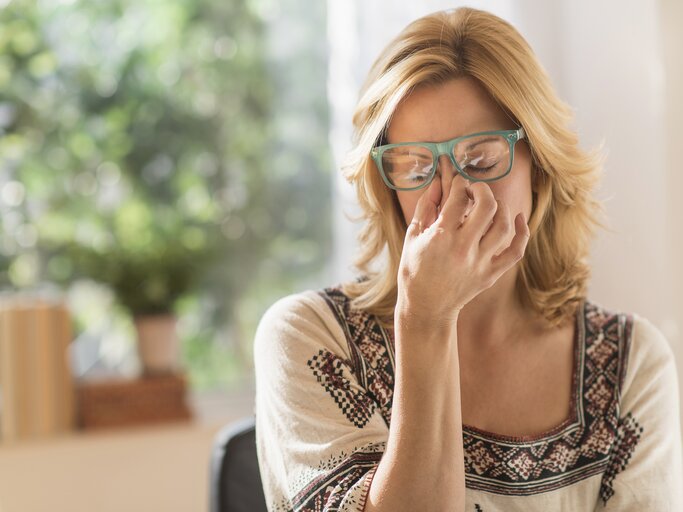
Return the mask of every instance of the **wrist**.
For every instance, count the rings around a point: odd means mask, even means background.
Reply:
[[[453,332],[457,332],[457,324],[459,316],[459,310],[455,310],[447,315],[442,314],[432,315],[421,312],[417,312],[415,308],[410,307],[407,303],[400,301],[395,305],[394,316],[394,328],[396,332],[401,331],[405,331],[425,335],[432,333],[440,334]]]

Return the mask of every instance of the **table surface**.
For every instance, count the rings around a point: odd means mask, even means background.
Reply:
[[[106,431],[75,433],[56,438],[0,445],[0,512],[131,512],[142,511],[187,512],[208,510],[210,452],[214,437],[220,428],[233,421],[253,414],[253,398],[249,392],[241,396],[219,399],[204,406],[207,411],[191,422]]]

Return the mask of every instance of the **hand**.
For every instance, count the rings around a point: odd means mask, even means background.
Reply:
[[[413,326],[425,327],[453,326],[461,309],[482,291],[491,287],[500,277],[523,257],[530,233],[523,214],[518,214],[512,223],[508,205],[495,199],[489,186],[483,182],[476,182],[463,191],[457,190],[453,179],[450,192],[442,206],[441,179],[434,179],[424,194],[419,198],[413,218],[407,230],[398,271],[396,316]],[[509,244],[505,243],[514,231],[514,236]],[[470,199],[475,202],[468,213]]]

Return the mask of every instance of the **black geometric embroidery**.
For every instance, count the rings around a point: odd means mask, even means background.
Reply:
[[[313,356],[307,363],[318,380],[332,397],[349,421],[357,427],[362,428],[367,424],[377,407],[376,403],[361,390],[352,389],[351,382],[344,372],[350,372],[349,366],[336,355],[326,350],[320,350],[317,355]]]
[[[609,464],[603,475],[600,491],[600,496],[604,504],[614,495],[613,482],[616,476],[627,467],[635,448],[639,441],[644,430],[630,412],[625,417],[620,420],[617,435],[613,445],[612,451]]]
[[[518,438],[501,436],[463,425],[466,487],[503,495],[534,495],[563,487],[603,472],[608,468],[616,475],[621,465],[613,454],[615,440],[620,439],[624,455],[618,460],[628,462],[628,447],[632,450],[637,437],[628,444],[626,440],[629,422],[619,422],[619,401],[627,363],[634,315],[614,313],[585,299],[577,312],[577,335],[581,329],[581,337],[576,339],[573,408],[571,418],[552,431],[536,437]],[[345,334],[349,358],[344,360],[326,351],[322,351],[310,360],[309,364],[318,379],[353,424],[360,428],[367,424],[375,409],[379,410],[386,424],[390,425],[395,373],[395,344],[392,330],[382,328],[375,317],[351,307],[349,298],[336,286],[319,291],[331,309]],[[605,497],[609,494],[611,479],[605,479]],[[350,376],[356,377],[352,385]]]
[[[350,356],[349,366],[360,386],[366,390],[368,398],[372,399],[378,407],[386,425],[390,425],[393,395],[395,368],[393,339],[380,327],[375,318],[360,310],[350,307],[349,299],[343,293],[339,287],[330,287],[319,292],[326,302],[344,331]]]
[[[293,497],[291,506],[287,507],[283,504],[275,508],[276,511],[317,512],[337,510],[344,499],[349,499],[348,492],[361,478],[367,476],[362,493],[360,493],[360,501],[347,501],[346,505],[361,509],[364,507],[372,476],[381,459],[385,446],[384,442],[379,444],[367,446],[361,449],[354,449],[353,453],[349,455],[344,454],[342,461],[327,471],[312,479]]]
[[[475,504],[475,512],[484,512],[480,505],[479,504]]]

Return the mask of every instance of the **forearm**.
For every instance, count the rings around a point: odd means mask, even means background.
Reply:
[[[441,328],[430,333],[396,326],[396,371],[391,423],[386,449],[372,482],[365,508],[365,512],[386,511],[396,512],[420,510],[427,512],[455,512],[464,510],[465,496],[462,425],[457,334],[455,327]]]

